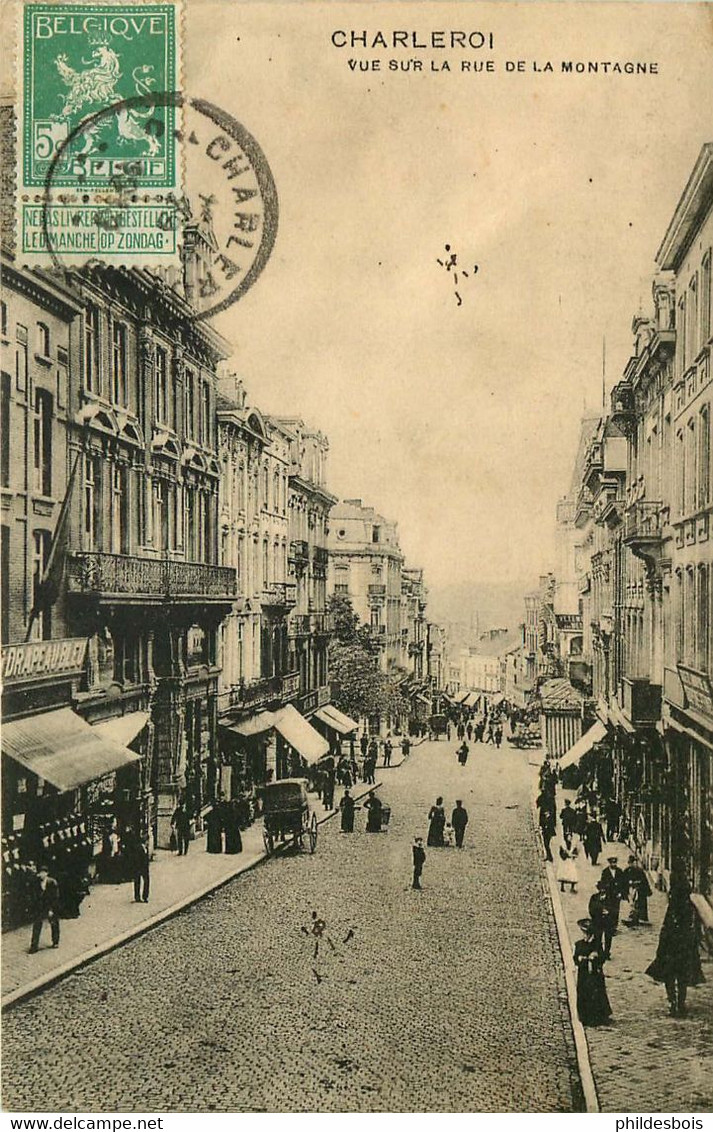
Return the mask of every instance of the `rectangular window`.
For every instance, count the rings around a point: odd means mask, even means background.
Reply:
[[[162,348],[157,346],[156,355],[156,419],[159,423],[168,424],[168,392],[167,383],[168,379],[167,364],[167,352]]]
[[[186,369],[185,376],[185,419],[184,426],[186,438],[193,439],[195,435],[195,374],[191,371]]]
[[[52,439],[53,399],[52,394],[43,389],[36,389],[35,394],[34,431],[34,490],[44,496],[51,496],[52,486]]]
[[[703,258],[701,269],[700,314],[700,341],[701,349],[705,346],[710,336],[711,326],[711,249],[708,249]]]
[[[696,459],[697,455],[696,448],[696,442],[695,417],[688,420],[686,432],[686,464],[685,469],[686,477],[685,500],[686,512],[689,513],[696,510],[697,502]]]
[[[50,358],[50,331],[48,326],[42,322],[37,322],[37,353],[43,358]]]
[[[704,565],[698,568],[697,575],[697,607],[696,611],[697,629],[697,666],[701,671],[709,672],[710,657],[708,648],[709,644],[709,576],[708,567]]]
[[[676,457],[677,493],[678,511],[680,516],[685,515],[686,505],[686,450],[684,442],[684,434],[682,430],[679,430],[676,435]]]
[[[26,327],[18,323],[16,329],[15,368],[17,390],[21,392],[26,392],[27,388],[28,372],[28,331]]]
[[[114,403],[123,407],[126,403],[126,364],[127,360],[126,339],[126,325],[116,321],[113,325],[112,338],[112,398]]]
[[[85,369],[85,379],[87,391],[101,393],[101,381],[99,343],[99,310],[94,306],[90,304],[85,308],[84,317]]]
[[[112,553],[129,554],[130,539],[129,534],[128,485],[128,469],[123,466],[113,466],[111,473],[112,496],[111,517],[111,539]]]
[[[685,371],[686,365],[686,307],[685,296],[682,296],[678,303],[676,334],[676,375],[679,379]]]
[[[706,404],[701,408],[699,417],[698,454],[698,507],[705,507],[711,502],[711,486],[710,482],[711,472],[711,438],[710,405]]]
[[[167,484],[161,480],[156,480],[154,484],[154,545],[159,551],[167,550],[169,546],[169,504]]]
[[[84,496],[83,500],[84,514],[83,528],[84,534],[84,549],[88,551],[101,549],[102,487],[102,457],[89,455],[85,457],[84,476]]]
[[[10,612],[10,528],[3,524],[0,531],[1,538],[0,543],[0,631],[2,644],[7,644],[10,638],[9,616]]]
[[[56,390],[57,408],[65,408],[68,389],[69,358],[67,349],[63,347],[57,347],[57,353]]]
[[[262,586],[265,591],[268,587],[269,581],[269,547],[268,540],[264,538],[262,549]]]
[[[210,411],[210,387],[207,382],[203,382],[201,388],[201,432],[200,441],[206,446],[211,446],[211,431],[210,426],[211,422]]]
[[[7,338],[8,332],[8,310],[7,305],[4,301],[0,301],[0,334],[3,338]]]
[[[11,425],[11,375],[3,371],[1,377],[0,402],[0,487],[10,487],[10,447]]]
[[[197,533],[195,498],[195,488],[188,486],[184,490],[184,504],[186,543],[186,557],[188,561],[196,561],[196,531]]]
[[[689,284],[688,299],[687,320],[688,324],[686,333],[687,349],[687,356],[686,367],[690,366],[693,362],[699,348],[698,343],[698,316],[697,293],[697,275],[694,275]]]
[[[33,607],[37,601],[41,584],[48,559],[51,542],[51,535],[49,531],[33,531],[33,569],[32,573],[33,585]],[[36,640],[48,639],[51,634],[51,616],[49,608],[38,611],[33,624],[31,639]]]

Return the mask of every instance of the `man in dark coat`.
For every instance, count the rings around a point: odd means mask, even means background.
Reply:
[[[150,879],[149,873],[150,859],[148,848],[144,840],[133,827],[128,827],[123,839],[123,849],[133,885],[135,902],[148,902],[149,897]]]
[[[451,822],[455,836],[456,847],[461,848],[463,844],[465,829],[468,822],[468,814],[463,805],[461,800],[456,800],[455,808],[452,813]]]
[[[618,858],[614,854],[608,858],[608,863],[602,872],[600,882],[604,886],[603,891],[612,916],[613,928],[615,934],[618,928],[620,905],[622,899],[628,898],[628,886],[625,880],[623,871],[618,866]]]
[[[675,868],[671,874],[668,906],[661,929],[656,956],[645,973],[657,982],[664,982],[672,1015],[684,1015],[688,987],[700,985],[704,980],[698,948],[696,928],[696,913],[690,899],[691,887],[685,875]]]
[[[556,832],[556,819],[554,810],[544,806],[540,809],[539,818],[539,823],[545,851],[545,859],[551,862],[553,861],[550,847],[550,843]]]
[[[601,953],[603,959],[608,960],[611,956],[611,948],[614,929],[612,912],[608,903],[605,889],[606,887],[603,881],[599,881],[595,892],[590,898],[588,906],[589,917],[591,921],[593,936],[597,946],[597,950]]]
[[[366,756],[369,744],[369,740],[365,731],[360,738],[360,750],[363,759]]]
[[[421,885],[420,881],[426,857],[425,851],[423,847],[423,839],[420,837],[416,837],[412,848],[413,868],[413,874],[412,889],[421,889]]]
[[[604,832],[601,824],[597,817],[591,815],[587,820],[582,838],[584,847],[585,854],[590,860],[592,865],[596,866],[604,843]]]
[[[389,737],[384,741],[384,754],[383,763],[384,767],[390,767],[393,748],[393,745]]]
[[[577,823],[577,815],[571,806],[570,800],[566,798],[564,806],[560,813],[560,820],[565,843],[567,848],[571,848],[573,834],[575,831]]]
[[[178,855],[187,855],[189,846],[190,828],[190,820],[185,802],[180,802],[172,815],[171,824],[174,829],[176,838]]]
[[[607,828],[607,841],[617,841],[621,818],[621,806],[615,798],[609,798],[605,805],[605,813]]]
[[[38,950],[42,927],[45,920],[49,922],[51,931],[52,947],[58,948],[60,940],[59,899],[59,889],[56,879],[49,874],[47,866],[43,863],[38,867],[36,876],[30,890],[30,903],[33,922],[29,952],[35,954]]]

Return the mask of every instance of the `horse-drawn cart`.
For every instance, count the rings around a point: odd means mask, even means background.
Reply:
[[[303,848],[306,839],[310,852],[314,853],[316,849],[318,826],[316,813],[311,811],[305,781],[301,779],[282,779],[265,785],[263,793],[264,830],[263,837],[266,851],[270,856],[275,850],[276,846],[291,840],[294,849]]]

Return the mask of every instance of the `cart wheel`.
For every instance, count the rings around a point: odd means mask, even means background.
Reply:
[[[312,814],[311,821],[308,833],[310,853],[314,853],[316,848],[318,832],[318,827],[316,814]]]
[[[272,854],[274,849],[274,841],[272,833],[265,828],[263,831],[263,839],[266,852],[268,856]]]

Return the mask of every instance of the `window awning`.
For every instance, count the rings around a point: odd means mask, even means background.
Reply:
[[[601,741],[607,735],[607,728],[601,721],[597,721],[588,731],[583,734],[580,738],[559,760],[560,769],[578,763],[582,756],[590,750],[594,744]]]
[[[138,754],[99,733],[99,728],[91,726],[69,708],[62,708],[42,714],[6,723],[2,726],[1,743],[3,752],[31,772],[50,783],[62,792],[72,790],[141,759]]]
[[[149,712],[136,711],[108,720],[93,724],[93,730],[103,738],[108,739],[123,746],[127,746],[136,738],[146,725],[149,719]]]
[[[324,755],[329,754],[329,744],[292,705],[288,704],[275,713],[273,717],[275,728],[290,745],[295,748],[309,764],[317,763]]]
[[[490,696],[489,697],[491,706],[496,706],[503,702],[504,698],[504,694],[497,692]]]
[[[220,724],[224,729],[242,737],[251,737],[262,733],[269,730],[275,726],[275,717],[273,712],[263,711],[254,714],[244,719],[234,723],[228,724]]]
[[[345,735],[349,734],[358,729],[358,723],[329,703],[316,711],[315,714],[322,722],[340,734]]]

